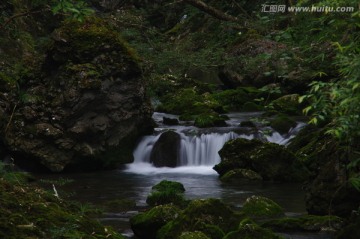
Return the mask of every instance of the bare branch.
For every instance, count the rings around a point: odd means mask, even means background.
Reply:
[[[202,1],[200,0],[183,0],[184,2],[193,6],[199,9],[216,18],[220,20],[234,22],[238,22],[238,18],[235,17],[225,13],[215,8],[208,5]]]

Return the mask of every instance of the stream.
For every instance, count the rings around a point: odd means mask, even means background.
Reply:
[[[145,200],[150,191],[152,186],[164,179],[181,182],[186,189],[185,197],[189,199],[212,198],[219,198],[234,208],[240,208],[246,199],[253,195],[258,195],[268,197],[281,205],[288,216],[294,216],[305,214],[304,195],[301,184],[291,183],[256,182],[246,182],[239,184],[223,184],[218,178],[218,174],[211,168],[221,160],[217,153],[228,140],[240,137],[250,139],[256,138],[265,141],[286,145],[304,125],[302,119],[297,120],[298,125],[282,136],[265,124],[268,119],[261,117],[261,112],[254,113],[229,113],[228,127],[200,129],[183,122],[176,126],[169,126],[161,124],[163,117],[176,118],[178,116],[160,113],[154,113],[153,117],[158,126],[155,130],[154,135],[142,137],[134,151],[134,163],[128,165],[124,168],[115,171],[80,174],[67,174],[63,176],[74,181],[61,187],[57,190],[74,194],[70,198],[84,202],[88,202],[101,205],[108,201],[119,199],[130,199],[136,202],[134,210],[126,212],[105,212],[100,219],[105,225],[111,225],[129,238],[133,236],[129,223],[129,218],[147,207]],[[149,163],[152,148],[162,132],[172,129],[181,135],[181,142],[179,150],[180,163],[177,168],[155,168]],[[326,239],[333,238],[331,234],[322,232],[316,233],[283,234],[286,238],[301,239]],[[250,120],[255,121],[256,128],[240,127],[238,123]],[[57,179],[59,175],[42,175],[38,177],[49,179]]]

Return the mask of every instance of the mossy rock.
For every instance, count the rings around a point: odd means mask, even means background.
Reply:
[[[249,93],[242,89],[229,89],[231,90],[226,90],[216,93],[213,94],[213,96],[226,110],[233,111],[240,110],[243,104],[247,102],[251,99]]]
[[[222,239],[284,239],[284,238],[280,236],[275,234],[275,233],[268,229],[263,228],[253,223],[248,223],[250,224],[245,224],[240,226],[238,230],[229,233]]]
[[[205,200],[197,200],[191,201],[185,210],[183,210],[179,217],[165,225],[158,233],[157,236],[160,239],[170,239],[177,238],[184,232],[188,232],[201,231],[210,238],[221,239],[225,233],[236,229],[240,220],[242,219],[242,215],[237,214],[219,200],[217,199],[207,199]]]
[[[252,218],[271,218],[284,216],[284,212],[282,208],[276,203],[270,199],[260,196],[252,196],[248,198],[247,198],[242,208],[242,212],[243,212],[248,216]]]
[[[273,109],[279,112],[291,115],[301,115],[301,109],[302,107],[300,103],[299,102],[299,95],[297,94],[292,94],[290,95],[286,95],[279,98],[271,102],[270,104]]]
[[[195,232],[186,232],[182,233],[178,239],[211,239],[204,234],[204,233],[197,231]]]
[[[219,178],[223,182],[238,182],[244,180],[258,181],[262,181],[262,177],[257,173],[251,170],[247,169],[235,169],[229,171]]]
[[[253,102],[247,102],[241,107],[241,111],[246,112],[256,112],[263,111],[264,109],[264,107],[257,104]]]
[[[294,232],[299,231],[312,232],[316,232],[321,231],[326,229],[329,230],[338,230],[344,227],[344,220],[336,216],[325,216],[307,215],[303,215],[305,216],[291,218],[289,217],[277,219],[273,219],[269,221],[262,223],[263,227],[269,228],[275,231],[284,232]]]
[[[181,211],[176,206],[172,205],[161,205],[153,208],[146,212],[138,214],[131,218],[130,219],[131,228],[136,236],[140,238],[144,238],[149,239],[156,238],[157,231],[163,226],[170,221],[176,219],[179,215]]]
[[[185,114],[192,115],[196,116],[205,113],[211,113],[213,112],[224,113],[224,109],[222,108],[221,104],[214,99],[211,94],[207,93],[201,94],[194,88],[186,88],[180,90],[175,93],[166,95],[160,99],[162,104],[157,107],[157,111],[181,115]]]
[[[238,125],[241,127],[257,128],[256,127],[256,126],[254,122],[250,121],[243,121]]]
[[[147,196],[146,202],[151,206],[169,204],[173,204],[177,205],[181,207],[186,206],[187,202],[184,197],[185,187],[181,184],[182,183],[164,180],[158,184],[152,187],[152,191],[148,197]]]
[[[205,113],[195,117],[195,121],[194,124],[195,126],[200,128],[213,127],[222,127],[227,126],[227,125],[225,121],[226,118],[216,113]]]
[[[277,144],[262,142],[258,140],[250,140],[238,138],[238,139],[228,141],[219,152],[221,158],[221,162],[213,167],[219,173],[220,177],[232,170],[239,169],[246,169],[251,170],[259,174],[264,180],[279,181],[303,181],[308,175],[305,167],[304,169],[301,163],[296,159],[295,155],[283,146]]]
[[[81,207],[77,204],[60,199],[56,197],[52,194],[36,187],[30,186],[26,184],[10,183],[2,178],[0,178],[0,198],[1,203],[0,212],[0,238],[60,238],[103,238],[107,237],[115,239],[121,239],[125,238],[110,228],[106,228],[97,221],[90,218],[85,206]]]
[[[239,138],[237,139],[228,141],[219,152],[221,159],[221,163],[214,166],[215,171],[216,171],[222,176],[227,172],[234,169],[239,168],[246,168],[250,160],[249,155],[252,151],[264,143],[260,141],[256,140],[250,140]]]
[[[273,119],[270,123],[270,126],[275,130],[281,134],[285,134],[289,132],[290,129],[295,127],[297,124],[295,121],[285,115],[279,115]]]

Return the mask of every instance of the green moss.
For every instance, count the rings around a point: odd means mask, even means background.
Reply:
[[[235,213],[225,205],[219,200],[215,199],[208,199],[206,200],[197,200],[191,201],[185,210],[174,220],[165,225],[163,228],[162,227],[156,236],[160,239],[171,239],[179,237],[183,232],[188,232],[201,231],[210,238],[221,238],[224,232],[226,233],[237,228],[238,224],[242,217],[241,215]]]
[[[0,237],[12,239],[21,238],[77,238],[81,237],[92,238],[104,238],[108,236],[111,238],[119,239],[124,238],[115,232],[110,228],[106,228],[98,222],[89,218],[88,214],[76,204],[62,200],[39,188],[30,186],[25,184],[12,184],[0,177],[0,201],[1,205],[0,212]]]
[[[138,214],[130,219],[131,227],[137,237],[142,238],[156,238],[156,235],[159,229],[164,226],[168,222],[177,218],[181,211],[176,207],[172,205],[161,205],[153,208],[146,212]]]
[[[263,111],[264,109],[265,108],[253,102],[246,102],[246,104],[245,102],[241,108],[241,111],[248,112],[254,112]]]
[[[180,235],[179,239],[211,239],[204,234],[205,233],[199,232],[185,232]]]
[[[204,113],[195,117],[195,121],[194,124],[195,126],[200,128],[213,127],[220,127],[225,126],[227,125],[224,118],[220,115],[216,113]]]
[[[258,196],[251,196],[250,198],[246,199],[246,200],[243,206],[242,211],[243,212],[248,216],[252,218],[269,218],[283,216],[284,212],[282,208],[276,203],[270,199],[264,197]]]
[[[283,237],[277,235],[272,232],[271,230],[262,228],[256,224],[252,223],[245,223],[241,225],[237,231],[230,232],[222,239],[282,239]]]
[[[235,169],[229,171],[219,178],[223,182],[237,182],[243,180],[262,180],[262,177],[257,173],[251,170],[245,169]]]
[[[240,110],[243,104],[244,104],[250,100],[250,95],[243,89],[233,89],[229,90],[225,90],[214,94],[213,96],[226,110],[231,111]]]
[[[299,102],[299,95],[297,94],[294,94],[290,95],[286,95],[279,98],[275,100],[270,103],[270,107],[279,112],[291,115],[301,115],[301,108],[302,108]]]
[[[287,218],[274,219],[263,223],[262,226],[277,231],[285,232],[298,231],[309,231],[314,232],[323,230],[324,228],[333,229],[337,230],[343,228],[344,222],[341,218],[334,216],[323,216],[307,215],[302,216],[294,218],[285,217]]]
[[[296,122],[290,118],[285,115],[281,115],[283,114],[279,115],[274,119],[270,122],[270,126],[275,130],[279,132],[280,134],[284,134],[288,133],[290,129],[296,126]]]
[[[185,188],[184,187],[181,183],[171,181],[163,180],[158,184],[152,187],[153,190],[147,198],[146,201],[151,206],[168,204],[172,203],[179,206],[185,206],[187,202],[186,201],[184,197]]]

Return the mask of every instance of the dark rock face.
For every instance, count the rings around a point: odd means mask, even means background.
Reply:
[[[290,144],[288,148],[295,152],[298,158],[305,160],[310,171],[310,176],[305,188],[306,192],[305,199],[307,210],[310,214],[321,215],[326,215],[349,216],[353,210],[359,209],[360,192],[350,185],[347,178],[350,174],[346,168],[346,153],[345,149],[339,146],[338,142],[329,135],[325,134],[328,129],[319,129],[311,125],[304,128],[294,139]]]
[[[285,181],[301,181],[305,176],[301,170],[301,165],[297,165],[296,157],[284,147],[273,143],[265,143],[258,140],[248,140],[239,138],[227,142],[219,152],[222,161],[213,168],[222,176],[234,169],[249,169],[259,174],[264,180]]]
[[[179,123],[178,119],[174,118],[163,117],[163,124],[168,125],[179,125]]]
[[[131,149],[137,136],[151,129],[151,108],[145,93],[144,85],[141,79],[141,72],[134,54],[123,41],[116,32],[112,31],[105,23],[98,19],[91,19],[82,23],[74,22],[69,22],[53,33],[53,43],[43,60],[38,62],[39,74],[29,79],[23,87],[25,93],[19,101],[15,93],[2,93],[0,99],[0,110],[5,116],[0,119],[2,128],[10,122],[2,139],[9,150],[24,160],[31,159],[39,162],[55,173],[63,171],[66,166],[81,163],[85,167],[94,163],[94,167],[112,167],[119,163],[132,162]]]
[[[177,166],[178,158],[178,152],[180,145],[180,139],[181,141],[180,135],[175,132],[171,131],[166,131],[168,132],[163,133],[155,144],[151,153],[150,160],[151,163],[153,163],[155,167],[175,167]]]

